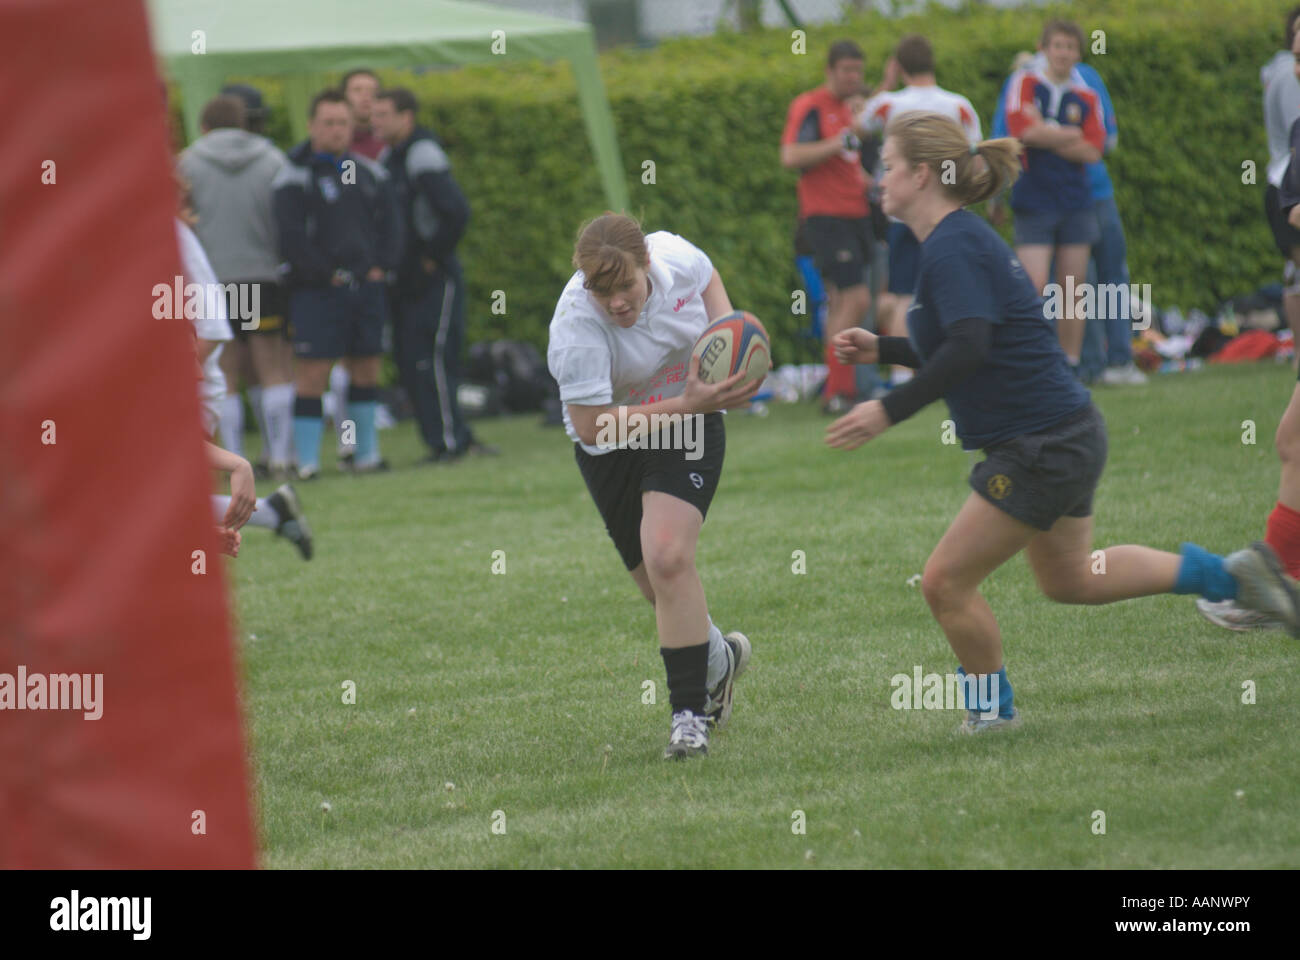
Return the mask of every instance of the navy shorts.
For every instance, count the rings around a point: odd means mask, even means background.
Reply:
[[[1016,246],[1027,245],[1046,245],[1056,247],[1066,245],[1085,245],[1091,247],[1100,239],[1100,229],[1094,206],[1090,206],[1075,210],[1036,210],[1014,209],[1014,242]]]
[[[388,315],[386,284],[379,282],[362,282],[355,289],[347,286],[299,288],[293,291],[290,299],[289,316],[295,357],[303,359],[338,359],[344,357],[366,357],[383,354],[383,334]]]
[[[1091,516],[1094,496],[1107,456],[1108,440],[1104,419],[1095,406],[1090,404],[1040,432],[1012,438],[985,449],[986,459],[975,466],[969,477],[970,485],[975,492],[1012,517],[1041,530],[1048,530],[1062,516],[1081,518]]]
[[[722,413],[703,414],[703,437],[699,459],[687,459],[685,450],[618,449],[599,455],[588,454],[579,443],[574,445],[576,459],[584,480],[627,570],[634,570],[643,560],[641,542],[642,494],[651,491],[666,493],[695,506],[705,517],[719,483],[725,452],[725,431]]]
[[[804,228],[807,241],[813,249],[815,264],[825,284],[843,289],[867,283],[867,269],[873,258],[874,243],[869,217],[845,218],[818,215],[806,218]]]
[[[890,222],[887,237],[889,248],[889,257],[888,292],[892,294],[911,296],[915,291],[919,267],[920,245],[912,231],[904,223]]]

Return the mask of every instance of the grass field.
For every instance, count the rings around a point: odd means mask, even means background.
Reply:
[[[940,443],[941,403],[852,454],[829,450],[821,440],[826,421],[811,406],[775,406],[768,418],[729,416],[726,470],[700,544],[698,562],[716,623],[748,633],[756,650],[729,728],[715,735],[707,760],[663,762],[670,713],[651,611],[625,573],[583,485],[566,438],[529,416],[477,425],[505,454],[448,468],[410,467],[421,453],[412,424],[381,435],[393,473],[365,478],[328,474],[298,488],[317,533],[317,557],[309,564],[267,531],[246,529],[241,559],[232,563],[265,865],[276,868],[439,867],[1292,867],[1300,865],[1297,642],[1282,633],[1230,634],[1201,620],[1188,597],[1156,597],[1097,608],[1063,607],[1042,598],[1022,557],[996,572],[984,589],[1005,635],[1007,665],[1026,724],[1019,730],[977,739],[955,735],[960,711],[892,710],[890,679],[896,673],[949,672],[957,666],[917,587],[907,586],[964,498],[971,455]],[[1112,450],[1096,503],[1097,546],[1134,541],[1174,551],[1185,538],[1225,553],[1261,537],[1279,477],[1272,436],[1295,382],[1289,368],[1272,364],[1155,378],[1148,388],[1093,391],[1109,425]],[[792,574],[793,551],[805,551],[807,574]],[[642,703],[645,680],[657,684],[657,705]],[[1255,683],[1257,703],[1242,704],[1243,682]],[[1244,420],[1255,422],[1256,444],[1243,443]],[[1106,834],[1092,832],[1096,810],[1105,811]],[[504,551],[505,574],[492,573],[494,551]],[[355,705],[342,702],[347,680],[356,683]],[[807,833],[794,833],[795,811],[803,811]]]

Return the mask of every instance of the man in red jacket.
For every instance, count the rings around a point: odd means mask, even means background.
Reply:
[[[867,198],[869,183],[860,162],[858,137],[853,132],[853,119],[848,100],[862,84],[864,54],[854,41],[843,40],[831,45],[826,68],[826,84],[796,97],[789,110],[781,144],[781,165],[801,171],[798,183],[799,217],[805,222],[807,239],[814,249],[815,262],[827,287],[829,302],[825,330],[826,358],[829,374],[823,397],[826,412],[843,413],[856,398],[854,368],[839,362],[830,346],[834,335],[858,325],[871,306],[867,278],[873,247]]]

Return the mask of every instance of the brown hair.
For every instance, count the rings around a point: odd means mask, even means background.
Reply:
[[[608,212],[586,222],[580,227],[575,246],[573,265],[585,274],[584,287],[601,295],[607,294],[632,282],[635,269],[647,267],[649,260],[644,233],[639,223],[630,216]]]
[[[861,47],[852,40],[845,39],[834,42],[828,50],[827,66],[833,68],[841,59],[864,60],[865,56]]]
[[[1051,37],[1056,34],[1062,34],[1072,37],[1076,42],[1082,54],[1084,47],[1083,35],[1080,28],[1075,22],[1062,19],[1052,19],[1045,24],[1040,38],[1040,46],[1045,47],[1049,44]]]
[[[906,74],[914,76],[933,73],[935,68],[932,47],[927,38],[919,34],[912,34],[902,38],[896,48],[895,57],[901,70]]]
[[[940,113],[915,111],[901,114],[889,123],[886,133],[900,155],[912,166],[924,164],[932,169],[944,190],[964,206],[976,204],[995,195],[1015,181],[1020,169],[1018,158],[1023,148],[1015,137],[981,141],[973,152],[964,130],[956,121]],[[948,169],[952,171],[950,177],[943,176]]]
[[[244,129],[246,108],[244,101],[236,95],[220,95],[207,102],[203,108],[200,117],[200,124],[209,131],[226,128]]]
[[[341,90],[330,88],[318,92],[313,98],[310,104],[308,115],[309,119],[314,120],[317,114],[319,105],[323,103],[340,104],[347,104],[346,98]]]

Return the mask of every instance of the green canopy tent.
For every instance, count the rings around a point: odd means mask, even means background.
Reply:
[[[592,30],[586,25],[491,5],[451,0],[204,0],[148,0],[154,44],[171,78],[180,86],[187,134],[192,140],[198,133],[198,116],[203,104],[217,94],[229,75],[282,75],[294,136],[306,136],[306,112],[313,92],[327,85],[326,75],[359,67],[406,68],[530,59],[565,59],[571,64],[587,132],[606,197],[613,209],[627,209],[628,195],[611,115],[599,72]]]

